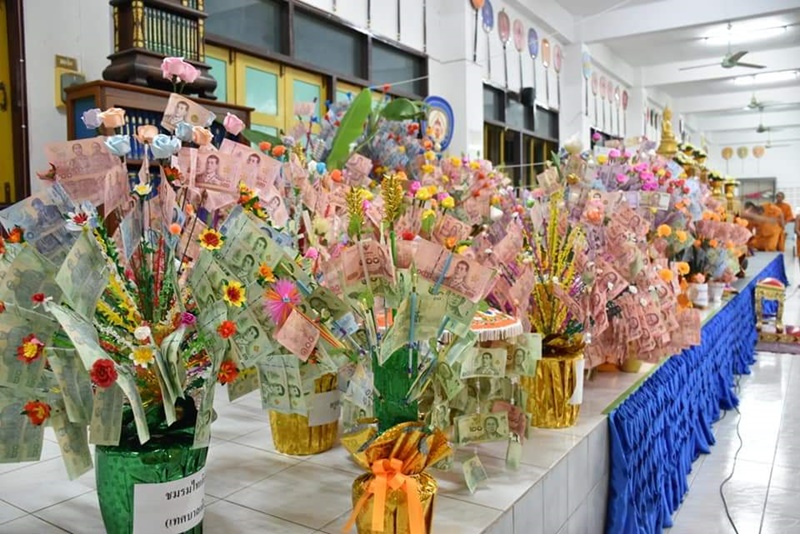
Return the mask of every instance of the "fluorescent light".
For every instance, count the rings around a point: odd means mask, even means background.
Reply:
[[[776,72],[764,73],[750,76],[741,76],[734,78],[733,83],[739,86],[746,86],[764,83],[774,83],[793,80],[797,79],[799,74],[798,71],[780,71]]]
[[[779,26],[768,28],[748,30],[740,28],[734,29],[730,31],[721,31],[710,34],[703,37],[703,41],[707,44],[715,46],[727,45],[728,43],[733,44],[739,44],[770,39],[780,36],[789,31],[790,26]]]

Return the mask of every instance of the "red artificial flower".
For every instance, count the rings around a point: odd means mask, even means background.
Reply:
[[[41,304],[45,302],[46,297],[44,293],[35,293],[32,297],[31,299],[34,304]]]
[[[401,236],[403,240],[407,241],[411,241],[415,239],[415,235],[412,231],[406,230],[402,232]]]
[[[218,379],[220,384],[224,385],[229,383],[233,381],[238,377],[239,371],[237,368],[235,363],[229,360],[227,360],[222,363],[218,372]]]
[[[0,300],[0,313],[1,313],[5,312],[6,308],[4,301]]]
[[[10,243],[23,243],[23,232],[21,228],[17,226],[9,233],[7,240]]]
[[[2,255],[6,252],[5,241],[2,237],[1,235],[0,238],[0,255]]]
[[[32,424],[36,426],[39,426],[50,416],[51,408],[48,404],[40,401],[30,401],[25,404],[23,414],[27,415]]]
[[[218,326],[217,331],[222,339],[227,339],[236,334],[237,330],[236,324],[229,320],[225,320]]]
[[[44,344],[32,333],[22,339],[22,343],[17,348],[17,359],[29,364],[41,357],[43,353]]]
[[[91,381],[100,388],[107,388],[113,385],[117,379],[118,375],[113,360],[104,358],[100,358],[94,362],[89,372]]]
[[[390,91],[391,87],[391,85],[389,84],[383,84],[382,89],[382,90],[384,93],[388,93]]]

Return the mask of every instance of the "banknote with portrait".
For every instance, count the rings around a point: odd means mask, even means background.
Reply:
[[[508,420],[508,414],[505,412],[492,412],[490,413],[478,413],[461,416],[456,418],[454,422],[457,432],[458,444],[462,444],[507,440],[510,434]]]

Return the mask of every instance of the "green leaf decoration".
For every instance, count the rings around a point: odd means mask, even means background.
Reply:
[[[278,137],[262,132],[250,129],[244,129],[240,134],[251,143],[258,144],[264,142],[270,143],[273,146],[284,145],[283,141]]]
[[[340,125],[334,137],[331,150],[326,161],[326,165],[329,170],[341,169],[348,158],[351,144],[357,141],[363,133],[364,125],[368,118],[371,111],[372,101],[371,91],[364,89],[356,97],[341,120]]]
[[[398,98],[388,103],[380,112],[380,116],[385,119],[395,121],[414,120],[423,119],[425,116],[425,112],[421,103],[417,103],[405,98]]]

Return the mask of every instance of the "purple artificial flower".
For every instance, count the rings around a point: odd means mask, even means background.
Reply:
[[[185,312],[185,311],[180,314],[180,324],[187,326],[191,326],[195,325],[196,321],[196,316],[190,312]]]

